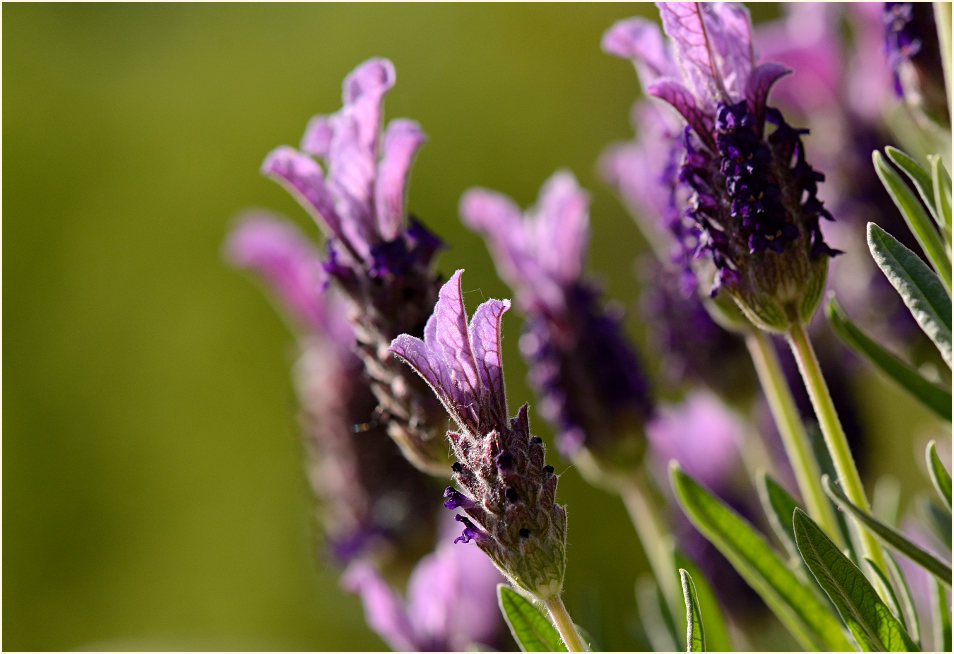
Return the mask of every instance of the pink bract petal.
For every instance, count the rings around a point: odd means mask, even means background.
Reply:
[[[302,151],[313,156],[326,157],[330,150],[335,131],[336,115],[316,115],[309,121],[301,141],[300,147]]]
[[[490,399],[489,404],[495,415],[496,424],[504,424],[508,415],[507,411],[501,352],[500,348],[502,315],[510,308],[510,301],[491,299],[481,304],[474,313],[469,329],[469,334],[474,358],[480,381]]]
[[[343,85],[343,112],[347,113],[357,124],[357,137],[359,145],[374,156],[376,152],[376,141],[381,123],[381,104],[384,94],[394,86],[396,75],[392,62],[384,58],[372,58],[357,66],[345,79]]]
[[[334,199],[327,186],[320,167],[313,159],[288,146],[280,146],[268,154],[261,168],[262,172],[285,186],[313,216],[321,227],[332,236],[342,236],[341,219],[335,207]]]
[[[369,563],[357,562],[352,564],[342,577],[342,585],[346,590],[361,595],[367,623],[394,651],[413,651],[419,649],[414,630],[403,602],[374,568]]]
[[[793,72],[792,70],[783,65],[771,62],[760,65],[753,69],[749,78],[745,94],[752,106],[759,110],[764,111],[765,104],[768,95],[774,84],[782,77]],[[760,124],[763,116],[758,116]]]
[[[729,2],[702,4],[707,28],[710,45],[718,57],[718,71],[729,96],[734,100],[739,100],[744,96],[746,82],[753,65],[753,51],[751,29],[751,21],[748,10],[742,4]]]
[[[581,276],[589,232],[588,196],[579,186],[574,176],[568,171],[557,171],[542,187],[534,213],[536,219],[528,227],[530,242],[534,245],[541,265],[551,278],[564,283],[572,282]]]
[[[658,77],[676,75],[677,71],[675,61],[657,24],[645,18],[635,17],[619,21],[604,33],[601,44],[603,50],[608,53],[633,60],[642,85],[646,86]]]
[[[699,108],[693,95],[686,87],[676,80],[671,78],[660,78],[647,88],[647,94],[657,97],[669,103],[679,112],[702,139],[708,138],[712,130],[712,118]]]
[[[426,138],[418,123],[405,119],[395,119],[388,124],[383,137],[381,160],[378,164],[374,191],[378,233],[387,241],[396,237],[405,220],[405,192],[408,180],[410,166],[417,151]]]

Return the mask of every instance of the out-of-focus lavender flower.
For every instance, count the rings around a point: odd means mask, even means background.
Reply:
[[[253,270],[264,280],[297,327],[301,354],[295,368],[295,384],[299,399],[309,480],[320,505],[319,518],[333,557],[341,563],[371,557],[386,560],[415,559],[435,529],[433,523],[425,517],[433,514],[428,496],[433,489],[431,480],[408,465],[374,416],[376,403],[363,374],[363,365],[353,352],[354,332],[344,316],[344,301],[333,288],[328,288],[317,250],[291,223],[263,213],[251,213],[239,222],[226,243],[226,255],[235,266]]]
[[[768,94],[775,82],[790,70],[773,62],[755,65],[751,39],[751,26],[746,9],[736,4],[660,3],[663,26],[672,46],[671,55],[679,67],[679,79],[666,75],[667,69],[656,65],[662,75],[650,83],[646,92],[670,103],[688,124],[683,140],[685,153],[677,179],[692,191],[686,210],[697,230],[696,254],[707,254],[716,271],[712,294],[724,287],[749,319],[764,330],[785,331],[794,321],[805,322],[813,315],[822,294],[828,258],[836,253],[823,242],[818,219],[831,217],[817,197],[817,183],[824,178],[806,162],[801,136],[805,132],[789,126],[778,111],[765,105]],[[637,70],[647,68],[643,51],[627,41],[649,29],[640,18],[638,31],[631,28],[632,20],[614,25],[604,38],[604,48],[621,56],[637,58]]]
[[[390,349],[409,364],[429,384],[458,426],[460,431],[447,433],[457,460],[453,466],[454,478],[461,490],[447,487],[445,507],[463,510],[455,518],[465,526],[462,535],[454,541],[474,541],[515,585],[541,600],[557,596],[562,588],[565,566],[566,510],[555,502],[557,478],[552,467],[544,464],[545,447],[541,438],[530,435],[527,404],[523,405],[515,418],[509,420],[500,350],[502,314],[509,309],[509,301],[489,300],[478,306],[468,327],[460,280],[463,270],[458,270],[440,290],[438,301],[424,331],[424,340],[404,334],[395,339]]]
[[[894,91],[898,97],[902,97],[911,105],[921,109],[941,124],[948,124],[948,110],[939,42],[931,3],[901,2],[885,2],[884,7],[885,50],[888,63],[893,72]]]
[[[541,412],[556,428],[561,453],[572,456],[583,446],[602,459],[625,465],[621,458],[637,459],[642,453],[642,422],[653,412],[647,384],[634,350],[627,339],[619,316],[604,308],[596,287],[582,275],[588,234],[588,199],[571,173],[560,171],[543,185],[536,206],[524,214],[508,197],[485,189],[471,189],[462,196],[460,209],[464,222],[484,235],[500,273],[516,293],[518,303],[527,316],[520,347],[530,366],[530,380],[539,395]]]
[[[710,392],[696,391],[689,394],[681,403],[674,405],[667,404],[659,407],[658,415],[647,423],[646,432],[653,458],[657,464],[654,469],[665,470],[669,461],[674,459],[694,478],[716,492],[730,486],[733,473],[740,461],[739,449],[745,432],[745,423]]]
[[[345,588],[361,596],[368,625],[395,651],[468,651],[476,645],[500,646],[502,621],[496,598],[496,586],[504,580],[493,564],[476,548],[455,546],[443,533],[441,540],[433,552],[422,558],[411,574],[407,586],[406,600],[396,593],[373,565],[366,562],[357,562],[349,567],[342,580]]]
[[[393,361],[387,350],[390,340],[402,333],[420,334],[435,299],[440,280],[432,269],[434,256],[443,243],[414,218],[407,219],[405,195],[411,162],[425,138],[417,122],[405,119],[393,119],[380,135],[383,97],[395,82],[395,71],[389,59],[373,58],[356,67],[343,83],[343,106],[336,114],[316,116],[309,122],[299,150],[284,145],[272,151],[261,166],[264,173],[287,187],[328,235],[328,254],[322,266],[348,299],[348,315],[355,331],[357,347],[389,433],[407,457],[417,468],[443,477],[447,472],[447,452],[443,437],[434,427],[444,419],[443,412],[417,377]],[[314,157],[324,160],[324,171]]]

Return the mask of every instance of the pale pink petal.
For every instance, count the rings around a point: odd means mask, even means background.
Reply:
[[[574,176],[568,171],[559,171],[548,179],[541,189],[533,217],[528,226],[530,241],[536,248],[538,261],[551,279],[568,284],[581,276],[589,234],[588,196],[579,186]]]
[[[320,226],[333,236],[342,236],[341,219],[335,207],[334,199],[325,182],[320,166],[311,158],[288,146],[280,146],[268,154],[261,168],[262,172],[285,186],[312,215]]]
[[[724,86],[732,100],[738,100],[744,97],[746,81],[753,65],[753,51],[751,29],[751,22],[748,10],[741,3],[725,2],[703,4],[710,45],[717,55],[720,75]]]
[[[659,9],[664,31],[674,45],[675,56],[684,77],[690,83],[689,90],[697,99],[706,100],[706,104],[713,104],[725,94],[718,67],[716,63],[706,24],[699,4],[692,2],[678,2],[664,3],[660,2],[656,4]]]
[[[357,137],[360,147],[371,154],[373,159],[376,155],[376,140],[381,124],[381,106],[383,95],[394,86],[396,75],[392,62],[384,58],[371,58],[358,66],[345,79],[343,85],[343,111],[357,123]]]
[[[704,138],[712,132],[712,118],[700,109],[692,93],[680,82],[672,78],[660,78],[647,88],[647,94],[657,97],[669,103],[679,112],[700,137]]]
[[[352,564],[342,578],[342,585],[346,590],[360,595],[364,608],[367,623],[394,651],[417,651],[418,645],[414,630],[402,600],[388,585],[377,571],[369,564],[361,562]]]
[[[633,60],[641,83],[645,87],[658,77],[675,75],[677,71],[675,62],[657,24],[645,18],[635,17],[619,21],[603,34],[601,45],[605,52]]]
[[[753,69],[749,78],[745,94],[750,103],[750,105],[763,112],[768,95],[774,84],[782,77],[793,72],[792,70],[781,64],[769,62],[760,65]],[[762,116],[758,116],[758,123],[762,123]]]
[[[457,270],[439,291],[439,299],[435,306],[437,350],[451,381],[451,387],[444,390],[450,394],[455,404],[462,407],[475,406],[480,394],[480,382],[468,338],[467,318],[461,288],[461,276],[464,270]]]
[[[300,145],[301,150],[311,155],[324,158],[329,154],[335,130],[335,122],[338,115],[316,115],[308,123]]]
[[[384,240],[390,240],[396,237],[405,220],[405,193],[411,164],[416,153],[426,138],[418,123],[405,119],[396,119],[389,123],[383,136],[382,157],[378,164],[375,185],[375,203],[378,232]]]
[[[509,198],[502,194],[485,189],[475,188],[465,192],[460,201],[460,213],[464,223],[468,226],[486,235],[497,267],[502,277],[513,286],[518,286],[529,273],[530,258],[525,251],[522,225],[523,219],[521,209]]]

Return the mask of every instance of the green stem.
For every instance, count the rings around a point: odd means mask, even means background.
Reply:
[[[797,409],[794,398],[782,371],[779,359],[769,335],[758,330],[747,335],[746,343],[794,473],[799,490],[805,502],[809,515],[822,526],[839,547],[844,547],[841,531],[831,505],[821,485],[821,471],[812,451],[809,438]]]
[[[673,546],[673,541],[665,522],[659,512],[647,479],[642,472],[638,471],[630,478],[618,484],[618,491],[628,512],[655,578],[671,612],[683,606],[681,591],[677,583],[677,574],[671,554]],[[673,616],[681,614],[677,611]]]
[[[818,361],[804,326],[796,323],[790,330],[787,336],[816,414],[827,447],[843,490],[850,501],[870,514],[870,507],[859,475]],[[859,546],[859,558],[868,557],[882,570],[886,570],[883,552],[876,538],[853,517],[851,521],[854,539]]]
[[[552,618],[555,626],[564,642],[568,651],[575,652],[586,652],[588,650],[583,640],[579,634],[564,604],[560,595],[556,595],[543,601]]]

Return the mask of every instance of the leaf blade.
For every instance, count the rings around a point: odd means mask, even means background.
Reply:
[[[933,267],[944,283],[946,290],[951,291],[951,262],[942,239],[921,203],[900,176],[884,159],[876,150],[872,155],[877,175],[887,191]]]
[[[952,367],[951,308],[951,299],[940,280],[919,257],[874,223],[868,223],[867,237],[870,251],[877,264],[901,296],[905,304],[921,328],[939,350],[948,366]]]
[[[556,629],[542,612],[528,600],[505,584],[497,584],[498,604],[510,631],[522,651],[529,652],[543,652],[568,651]]]
[[[917,161],[901,150],[892,146],[885,146],[885,152],[887,156],[908,178],[914,185],[923,203],[929,210],[936,223],[940,226],[941,222],[935,197],[933,183],[930,175]]]
[[[850,645],[839,622],[809,588],[804,585],[757,531],[746,521],[688,475],[674,462],[670,467],[671,484],[681,507],[699,531],[722,552],[746,581],[763,599],[798,641],[809,650],[825,649],[839,651],[848,649]]]
[[[950,391],[927,380],[913,367],[870,338],[854,324],[833,296],[826,305],[826,315],[836,334],[850,347],[865,358],[941,419],[951,421],[952,395]]]
[[[693,561],[677,550],[675,550],[675,568],[685,568],[693,578],[693,582],[700,605],[707,607],[706,620],[706,639],[707,647],[713,651],[734,651],[722,609],[710,583],[703,572]]]
[[[849,559],[842,554],[826,534],[801,509],[796,509],[793,518],[794,529],[799,551],[814,576],[836,606],[839,613],[860,646],[866,651],[916,651],[916,646],[864,575]]]
[[[928,445],[926,453],[928,468],[932,483],[941,499],[946,505],[949,512],[952,508],[952,480],[950,475],[944,466],[939,457],[936,450],[936,443],[932,440]]]
[[[825,491],[834,501],[857,517],[863,524],[867,528],[880,539],[916,563],[941,580],[950,585],[953,570],[947,564],[909,540],[895,530],[874,518],[851,502],[840,490],[834,486],[827,475],[823,475],[822,484]]]
[[[940,225],[949,246],[952,238],[952,213],[951,198],[952,192],[951,179],[941,161],[941,156],[933,155],[928,157],[931,167],[932,183],[935,202],[942,221]]]
[[[686,609],[687,631],[686,639],[687,645],[687,652],[706,652],[705,634],[697,594],[691,577],[685,569],[680,568],[679,572]]]

